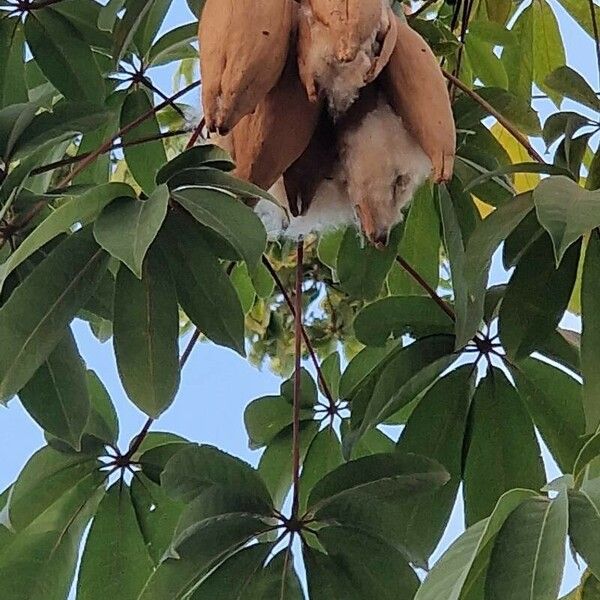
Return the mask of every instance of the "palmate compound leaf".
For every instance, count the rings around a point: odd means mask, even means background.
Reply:
[[[464,487],[466,522],[471,525],[489,516],[500,497],[509,490],[519,488],[539,490],[546,482],[540,450],[531,419],[517,391],[500,370],[494,368],[478,386],[471,407],[464,468]]]
[[[83,360],[79,353],[75,339],[70,329],[67,329],[63,338],[25,386],[19,393],[19,399],[27,411],[46,432],[67,442],[76,450],[80,450],[82,437],[91,413],[91,405],[86,380],[86,373]]]
[[[419,565],[426,565],[442,536],[454,506],[462,476],[463,446],[469,408],[474,389],[473,365],[464,365],[438,380],[420,401],[409,419],[397,445],[398,451],[415,453],[437,461],[445,467],[452,478],[445,486],[426,497],[419,497],[412,502],[404,502],[398,513],[400,540],[410,553],[412,562]]]
[[[396,452],[363,457],[343,464],[323,477],[313,488],[307,500],[308,514],[319,520],[331,519],[340,524],[357,524],[353,519],[353,514],[373,513],[373,525],[377,520],[377,506],[381,508],[417,494],[430,492],[446,484],[450,478],[448,472],[436,461],[418,455]],[[369,528],[368,518],[360,525]]]
[[[24,386],[51,353],[64,335],[67,326],[96,288],[107,267],[108,255],[94,242],[90,228],[86,227],[67,238],[41,263],[13,293],[8,301],[0,310],[0,337],[3,341],[0,351],[0,400],[7,401]]]
[[[271,497],[260,477],[249,465],[210,446],[189,446],[174,455],[169,461],[162,475],[162,487],[174,498],[188,503],[178,523],[169,554],[150,578],[139,597],[143,600],[171,598],[175,600],[185,597],[196,588],[208,572],[219,566],[223,561],[254,538],[270,530],[269,522],[273,511]]]
[[[189,600],[304,600],[301,583],[294,569],[294,558],[291,552],[285,549],[279,552],[264,565],[266,559],[273,548],[273,544],[256,544],[240,551],[229,559],[203,582],[191,596]]]
[[[232,348],[244,357],[244,314],[236,291],[217,258],[213,253],[203,230],[186,214],[175,211],[169,214],[159,235],[159,244],[167,259],[175,281],[179,303],[189,318],[212,342]]]
[[[174,199],[184,208],[200,223],[210,228],[229,243],[246,263],[250,272],[255,272],[266,246],[267,238],[264,226],[253,210],[234,197],[229,194],[213,190],[198,188],[189,188],[174,192]]]
[[[567,308],[576,279],[581,247],[580,243],[570,247],[557,270],[553,257],[549,236],[544,236],[534,243],[520,260],[511,279],[500,310],[499,331],[502,342],[509,357],[517,360],[524,359],[537,349],[538,344],[544,343],[556,329]]]
[[[550,235],[552,239],[557,265],[563,260],[566,252],[578,239],[600,225],[600,192],[586,190],[567,177],[549,177],[541,182],[534,192],[534,199],[538,218],[540,223]]]
[[[77,600],[98,600],[109,598],[124,600],[135,600],[151,573],[153,566],[137,521],[129,487],[121,481],[117,481],[107,491],[99,506],[86,541],[77,583]]]
[[[102,475],[99,471],[100,464],[95,454],[85,453],[66,453],[55,450],[49,446],[45,446],[36,452],[29,460],[19,475],[12,487],[8,502],[4,508],[1,521],[11,529],[18,532],[27,528],[30,524],[81,482],[90,479],[98,484],[102,480]]]
[[[37,65],[52,84],[69,100],[85,100],[97,105],[102,104],[105,98],[105,84],[96,61],[89,46],[83,39],[80,33],[67,18],[51,7],[46,7],[42,10],[30,11],[25,22],[25,37]]]
[[[58,207],[31,232],[0,267],[0,291],[10,273],[11,273],[37,250],[62,233],[68,232],[73,225],[78,222],[88,222],[94,219],[105,206],[117,198],[124,197],[133,198],[135,194],[131,186],[121,183],[109,183],[98,186],[79,196],[75,196]]]
[[[492,552],[486,582],[486,597],[492,600],[555,600],[559,592],[565,560],[565,543],[568,527],[568,494],[563,490],[553,501],[543,498],[533,498],[525,501],[509,516],[499,533]]]
[[[389,353],[384,359],[384,363],[376,369],[378,375],[373,391],[364,400],[361,405],[353,397],[352,431],[345,439],[345,456],[349,455],[353,446],[367,430],[384,421],[414,399],[436,379],[456,359],[453,353],[455,337],[451,335],[436,335],[419,339],[405,348],[399,347]],[[371,373],[371,361],[366,361],[364,366],[356,371]],[[360,380],[366,378],[357,372],[356,377]]]
[[[490,517],[471,527],[455,541],[434,566],[418,591],[415,600],[460,600],[468,589],[469,585],[478,578],[479,574],[475,569],[477,559],[484,552],[489,552],[489,546],[510,514],[525,500],[536,497],[536,492],[525,490],[512,490],[501,497],[493,511]]]
[[[118,368],[122,383],[130,399],[149,416],[156,418],[170,406],[178,389],[180,378],[178,341],[179,325],[176,290],[168,268],[159,248],[154,248],[144,261],[142,279],[138,280],[132,272],[122,266],[118,271],[115,292],[114,345]]]
[[[26,527],[13,536],[12,540],[0,554],[0,584],[3,594],[12,600],[64,600],[68,595],[76,568],[78,557],[78,550],[86,525],[93,514],[104,492],[104,476],[96,470],[62,495]]]
[[[309,591],[311,600],[363,600],[367,599],[388,600],[408,599],[413,598],[419,586],[419,579],[401,552],[376,537],[349,527],[334,526],[321,528],[317,535],[318,540],[327,553],[327,557],[306,545],[304,549]]]
[[[576,551],[584,560],[596,578],[600,578],[600,504],[597,497],[588,493],[584,490],[578,491],[569,491],[569,533],[571,541]]]
[[[436,303],[430,298],[417,296],[392,296],[376,301],[368,305],[357,314],[354,323],[355,335],[360,342],[369,346],[384,346],[390,337],[399,338],[408,333],[416,338],[438,333],[452,333],[454,329],[454,324],[448,315],[438,307]]]
[[[205,576],[235,552],[256,537],[269,529],[262,518],[246,513],[234,513],[230,511],[215,518],[207,519],[190,526],[183,537],[176,541],[170,556],[164,559],[147,582],[139,596],[139,600],[180,600],[187,597],[195,589]]]
[[[583,409],[581,385],[574,378],[560,370],[544,362],[530,358],[520,362],[511,369],[519,393],[524,403],[545,443],[557,462],[563,473],[572,473],[578,454],[584,445],[585,421]]]
[[[120,259],[140,280],[142,277],[142,266],[147,252],[158,233],[166,217],[169,199],[169,193],[166,186],[160,186],[144,201],[126,197],[118,199],[104,208],[94,225],[94,236],[97,242],[114,257]]]
[[[192,445],[184,448],[170,459],[161,477],[162,485],[172,498],[185,502],[189,502],[197,498],[200,494],[213,487],[218,487],[236,490],[256,499],[257,503],[262,504],[264,513],[269,515],[272,501],[269,493],[264,483],[256,471],[246,463],[211,446],[206,445],[200,446]]]

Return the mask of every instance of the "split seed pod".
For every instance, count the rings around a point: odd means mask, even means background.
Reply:
[[[406,23],[398,20],[397,28],[398,32],[396,45],[389,62],[383,73],[384,80],[389,100],[396,113],[401,116],[408,131],[414,136],[430,159],[433,165],[433,178],[436,183],[450,180],[453,172],[456,143],[456,130],[449,95],[442,72],[433,53],[423,38]]]
[[[230,152],[236,163],[235,175],[268,190],[303,153],[309,144],[315,130],[322,107],[309,101],[299,78],[294,49],[292,48],[287,64],[278,83],[256,107],[253,113],[246,116],[236,125],[225,139],[224,144]]]
[[[397,26],[394,14],[384,0],[302,0],[299,29],[298,56],[300,74],[310,99],[315,102],[322,92],[327,96],[334,116],[344,113],[355,100],[360,89],[375,79],[387,63],[395,47],[397,32]]]
[[[250,113],[279,80],[287,60],[294,10],[294,0],[207,0],[203,10],[199,28],[200,48],[200,62],[203,84],[202,93],[206,126],[210,132],[226,133],[239,122],[241,118]]]

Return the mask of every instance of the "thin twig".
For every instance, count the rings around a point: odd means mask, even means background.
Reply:
[[[157,135],[153,135],[126,143],[121,142],[113,144],[105,153],[106,154],[118,149],[127,148],[145,144],[153,141],[166,139],[187,134],[189,130],[177,130],[164,132]],[[50,171],[77,163],[85,159],[90,156],[91,152],[63,159],[37,168],[32,171],[30,175],[39,175]]]
[[[195,128],[187,144],[186,149],[190,149],[196,144],[197,140],[201,137],[203,129],[205,122],[203,117]]]
[[[510,132],[521,145],[526,149],[528,153],[533,159],[541,164],[546,164],[541,155],[536,151],[530,143],[527,137],[519,131],[517,127],[496,110],[493,106],[473,90],[452,74],[442,69],[443,74],[447,79],[481,106],[495,118],[496,118],[501,125]]]
[[[318,379],[321,385],[322,390],[331,407],[335,406],[335,402],[320,366],[319,361],[311,341],[303,325],[302,326],[302,337],[310,355],[316,371]],[[282,294],[286,303],[292,314],[295,318],[295,306],[278,274],[266,256],[263,255],[262,261]]]
[[[163,101],[168,102],[170,107],[181,117],[185,120],[185,115],[183,111],[175,102],[170,100],[168,96],[162,92],[159,88],[156,87],[148,77],[142,75],[141,81],[145,86],[160,97]]]
[[[107,152],[111,147],[115,141],[128,133],[166,107],[172,102],[199,86],[201,81],[197,80],[184,88],[161,103],[146,112],[133,121],[122,128],[108,139],[95,151],[90,154],[87,158],[80,162],[77,168],[60,182],[55,186],[59,189],[66,187],[74,178],[97,159],[101,155]]]
[[[122,128],[103,143],[94,151],[78,163],[78,165],[71,173],[66,176],[56,185],[56,189],[60,189],[64,188],[78,175],[97,160],[102,155],[109,151],[116,140],[133,130],[148,119],[169,105],[169,102],[164,102],[152,108],[130,123]],[[47,200],[41,200],[35,204],[21,220],[21,227],[25,226],[39,214],[46,205]],[[173,101],[189,92],[200,84],[200,80],[197,80],[170,97],[168,101]]]
[[[445,313],[449,316],[452,321],[456,321],[456,315],[454,311],[439,295],[412,266],[405,259],[400,256],[396,256],[396,261],[428,294]]]
[[[293,405],[292,440],[292,461],[293,485],[292,520],[298,518],[299,506],[300,451],[300,421],[301,399],[301,369],[302,347],[302,295],[304,244],[302,238],[297,242],[297,261],[296,272],[295,295],[294,335],[295,363]]]
[[[183,352],[180,359],[180,369],[184,367],[194,347],[198,341],[201,334],[200,329],[196,328],[192,335],[189,342]]]

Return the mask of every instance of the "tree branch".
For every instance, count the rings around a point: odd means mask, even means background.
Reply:
[[[299,488],[300,466],[300,420],[301,398],[301,368],[302,346],[302,295],[304,244],[302,238],[297,242],[297,262],[296,271],[295,294],[294,333],[295,363],[293,398],[292,444],[293,497],[292,506],[292,519],[296,521],[299,511]]]
[[[138,139],[128,143],[115,143],[103,154],[106,154],[118,149],[146,144],[153,141],[166,139],[187,134],[189,130],[177,130],[164,132],[160,134]],[[39,175],[50,171],[77,163],[89,157],[92,152],[88,152],[80,155],[67,158],[36,168],[31,173],[31,175]]]
[[[501,114],[488,102],[454,75],[442,69],[443,75],[453,84],[481,106],[495,118],[496,118],[501,125],[510,132],[521,145],[526,149],[528,153],[533,159],[541,164],[545,164],[545,160],[533,147],[526,136],[520,132],[516,126]]]
[[[407,261],[400,256],[396,256],[396,261],[427,293],[445,313],[449,316],[452,321],[456,321],[456,315],[454,311],[424,279]]]
[[[321,369],[318,358],[311,341],[303,325],[301,325],[302,336],[312,360],[323,392],[332,408],[335,406],[335,402]],[[263,255],[262,261],[282,294],[287,305],[294,317],[296,313],[294,304],[277,273],[267,257]]]
[[[142,123],[166,107],[172,102],[200,85],[200,80],[197,80],[170,97],[168,102],[165,101],[149,110],[130,123],[125,126],[103,143],[96,150],[92,152],[79,162],[77,167],[68,175],[63,178],[56,186],[57,189],[65,188],[75,177],[92,164],[102,155],[109,151],[116,140],[133,130]],[[46,199],[36,203],[21,220],[20,227],[25,226],[41,212],[46,205]]]
[[[75,177],[96,160],[100,156],[108,151],[116,140],[133,130],[139,125],[156,114],[168,106],[174,101],[200,85],[200,81],[197,80],[170,97],[166,100],[141,115],[136,119],[122,128],[107,140],[95,151],[79,163],[78,167],[70,174],[58,183],[56,187],[59,189],[66,187],[72,180]]]

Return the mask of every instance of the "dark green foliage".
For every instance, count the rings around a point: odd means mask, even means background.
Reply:
[[[190,104],[197,106],[197,21],[205,0],[0,0],[0,403],[18,402],[44,434],[47,444],[32,456],[0,499],[0,598],[8,600],[483,600],[557,600],[567,541],[588,567],[580,586],[564,600],[600,599],[600,204],[599,99],[594,80],[567,66],[557,3],[573,18],[577,45],[584,37],[591,50],[600,20],[600,6],[584,0],[389,2],[398,16],[413,8],[406,21],[429,42],[444,70],[457,76],[468,90],[449,88],[457,127],[456,165],[452,181],[420,188],[385,249],[371,247],[352,226],[305,239],[301,298],[295,298],[296,248],[292,241],[271,241],[253,207],[255,200],[274,201],[270,193],[236,177],[233,158],[211,140],[188,144]],[[222,345],[282,376],[280,388],[247,403],[243,418],[257,469],[218,449],[150,428],[176,400],[184,365],[197,341]],[[149,417],[131,440],[120,439],[120,410],[97,374],[88,369],[77,345],[75,319],[83,319],[100,342],[112,338],[117,370],[128,400]],[[468,529],[431,565],[453,510],[462,508]],[[188,87],[170,95],[157,84],[158,67],[165,67]],[[295,333],[306,336],[296,393]],[[562,477],[548,483],[541,456],[557,464]],[[291,305],[298,300],[305,332],[297,332]],[[187,16],[176,28],[164,26],[178,10]],[[432,568],[421,582],[415,568]],[[227,398],[203,398],[214,407]],[[577,332],[564,328],[567,313]]]

